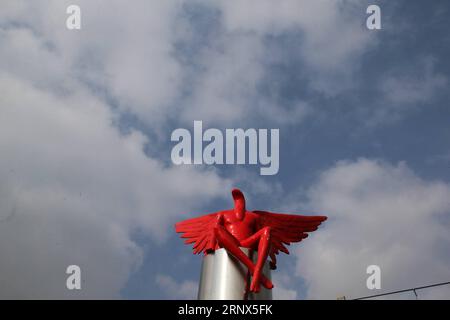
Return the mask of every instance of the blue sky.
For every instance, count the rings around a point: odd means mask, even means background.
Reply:
[[[220,1],[179,1],[157,3],[114,1],[76,1],[82,12],[82,30],[70,31],[64,28],[68,1],[5,1],[0,14],[0,147],[0,256],[0,297],[165,299],[195,298],[201,260],[174,234],[173,223],[186,217],[232,207],[230,188],[237,185],[245,192],[249,209],[326,214],[331,219],[307,241],[292,247],[291,256],[281,256],[275,278],[274,298],[297,299],[333,299],[341,295],[356,297],[374,293],[365,287],[366,266],[377,263],[382,269],[382,290],[389,291],[449,280],[450,164],[449,94],[450,6],[446,1]],[[259,176],[259,166],[175,166],[170,162],[171,132],[180,127],[192,130],[194,120],[202,120],[205,128],[280,128],[280,170],[276,176]],[[85,277],[82,291],[70,292],[65,289],[65,265],[79,264]],[[382,30],[368,30],[365,26],[367,5],[376,3],[381,7]],[[450,292],[446,288],[426,291],[421,298],[449,298]],[[37,282],[29,274],[36,271],[42,281]]]

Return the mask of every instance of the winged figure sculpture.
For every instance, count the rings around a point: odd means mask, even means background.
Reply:
[[[233,209],[221,211],[182,221],[175,224],[176,233],[182,233],[181,238],[185,238],[185,244],[193,244],[193,254],[208,254],[219,248],[224,248],[246,266],[252,277],[250,291],[259,293],[261,284],[268,289],[274,288],[272,282],[262,273],[263,267],[268,257],[270,257],[270,269],[276,269],[276,256],[280,251],[289,254],[286,245],[301,241],[307,237],[309,232],[315,231],[322,222],[326,220],[327,216],[306,216],[302,215],[274,213],[265,211],[246,211],[244,194],[238,189],[232,189],[232,196],[235,204]],[[239,247],[256,250],[258,254],[256,264]]]

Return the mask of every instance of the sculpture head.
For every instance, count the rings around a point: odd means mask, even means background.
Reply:
[[[244,218],[245,213],[246,209],[245,204],[245,199],[244,194],[238,189],[236,188],[232,190],[232,194],[234,201],[234,210],[238,219],[241,220]]]

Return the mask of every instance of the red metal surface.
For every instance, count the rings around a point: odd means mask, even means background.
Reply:
[[[267,258],[271,257],[270,265],[272,269],[276,269],[276,256],[280,251],[289,254],[285,245],[295,242],[299,242],[307,237],[309,232],[315,231],[322,222],[326,220],[327,216],[309,216],[275,213],[264,211],[246,211],[245,198],[240,189],[233,189],[232,194],[234,201],[234,208],[201,216],[175,223],[175,231],[182,234],[181,238],[186,238],[185,243],[192,244],[194,255],[202,252],[206,254],[219,248],[224,248],[244,264],[252,275],[252,280],[250,286],[250,291],[259,292],[260,284],[269,289],[273,288],[273,283],[262,274],[262,269]],[[239,247],[251,248],[258,252],[258,258],[255,265],[251,260]]]

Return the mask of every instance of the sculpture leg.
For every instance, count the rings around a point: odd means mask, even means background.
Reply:
[[[254,274],[255,270],[255,266],[248,256],[239,248],[240,244],[238,240],[233,237],[226,229],[221,226],[217,226],[214,230],[216,239],[218,240],[220,246],[224,248],[240,261],[247,267],[251,274]],[[267,288],[272,288],[273,286],[272,282],[263,275],[260,275],[261,283]]]
[[[271,228],[267,227],[260,230],[256,233],[250,237],[242,241],[241,244],[244,245],[254,247],[257,242],[258,244],[258,258],[252,280],[250,288],[251,291],[256,292],[260,292],[260,282],[262,278],[262,269],[267,258],[269,252],[270,238],[270,229]],[[269,289],[273,287],[272,285]]]

